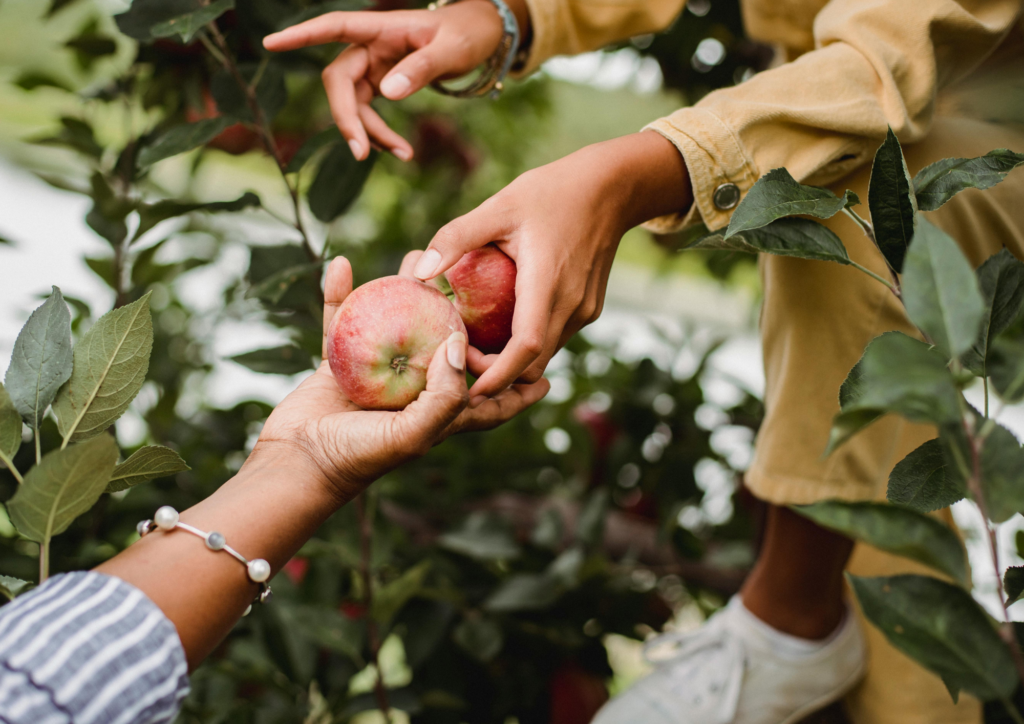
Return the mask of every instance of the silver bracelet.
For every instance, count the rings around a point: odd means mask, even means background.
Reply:
[[[518,22],[514,14],[503,0],[490,0],[497,10],[502,21],[503,35],[495,52],[486,62],[480,76],[465,88],[455,89],[444,86],[440,81],[435,81],[430,84],[434,89],[446,95],[461,98],[477,97],[489,94],[495,100],[503,89],[503,81],[516,59],[521,37]],[[452,4],[459,0],[436,0],[427,6],[430,11]]]
[[[223,534],[216,531],[205,532],[179,520],[179,513],[172,506],[163,506],[156,511],[153,519],[142,520],[136,527],[141,538],[156,529],[169,532],[177,528],[183,530],[203,539],[207,547],[212,551],[225,551],[245,566],[248,578],[259,585],[260,591],[253,602],[266,603],[272,599],[271,587],[265,582],[270,578],[271,568],[267,561],[260,558],[248,560],[228,544]],[[248,615],[252,608],[251,603],[242,615]]]

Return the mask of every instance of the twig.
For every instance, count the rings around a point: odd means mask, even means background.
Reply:
[[[22,476],[15,466],[13,460],[13,459],[7,457],[0,451],[0,462],[4,463],[4,464],[15,478],[19,484],[23,484],[24,481]]]
[[[392,722],[388,698],[379,661],[380,642],[378,629],[372,613],[373,601],[373,587],[371,567],[373,524],[373,511],[369,507],[366,500],[368,492],[357,497],[356,501],[360,540],[360,572],[364,590],[364,603],[366,611],[367,632],[372,664],[376,672],[374,691],[378,707],[388,723]]]
[[[49,575],[49,555],[50,539],[47,537],[44,541],[40,543],[39,558],[39,585],[42,585],[47,579]]]
[[[857,268],[883,283],[902,301],[902,296],[899,278],[895,270],[889,264],[886,258],[886,263],[889,270],[892,281],[891,283],[885,281],[879,276],[854,262],[853,265]],[[842,211],[857,224],[877,248],[881,251],[874,230],[873,225],[855,212],[849,207],[844,207]]]

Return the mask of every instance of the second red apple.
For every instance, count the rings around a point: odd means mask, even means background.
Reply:
[[[469,252],[445,274],[454,295],[452,301],[464,322],[468,333],[469,343],[486,354],[501,352],[512,336],[512,321],[515,303],[516,263],[492,243]]]

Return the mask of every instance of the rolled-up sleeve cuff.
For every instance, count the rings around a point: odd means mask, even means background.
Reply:
[[[657,132],[673,143],[682,155],[690,176],[695,201],[688,210],[655,218],[644,224],[644,228],[659,234],[672,233],[702,222],[711,230],[723,229],[728,225],[735,203],[729,208],[721,208],[715,203],[716,190],[731,183],[737,187],[742,198],[758,178],[756,167],[748,157],[734,132],[713,113],[695,107],[683,109],[649,124],[643,129]]]
[[[515,68],[511,75],[515,78],[523,78],[538,70],[542,63],[552,57],[566,52],[564,33],[565,28],[571,27],[571,15],[565,0],[525,0],[530,14],[531,35],[532,39],[525,62],[522,66]]]

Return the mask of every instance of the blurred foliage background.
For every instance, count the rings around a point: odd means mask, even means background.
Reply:
[[[149,380],[116,431],[124,452],[155,442],[178,450],[192,470],[104,498],[52,546],[53,572],[91,567],[133,543],[136,523],[165,503],[184,509],[211,493],[241,466],[273,404],[319,361],[322,263],[340,253],[352,259],[358,283],[396,271],[404,252],[425,246],[439,226],[478,204],[522,172],[591,143],[627,132],[718,87],[741,82],[768,64],[769,51],[743,38],[736,0],[694,0],[670,30],[572,61],[554,60],[545,72],[509,87],[499,100],[457,101],[426,92],[378,110],[416,146],[412,164],[385,155],[357,165],[332,126],[319,72],[340,49],[326,46],[272,57],[261,49],[264,34],[325,11],[364,8],[363,0],[172,0],[1,0],[0,145],[6,164],[29,170],[69,200],[83,198],[94,243],[81,260],[105,291],[90,296],[65,287],[79,336],[101,313],[151,292],[156,334]],[[623,241],[609,293],[608,318],[570,342],[548,369],[553,391],[545,401],[499,430],[451,439],[423,459],[386,477],[327,523],[274,582],[275,600],[244,619],[195,676],[182,722],[372,722],[571,724],[588,721],[596,707],[640,672],[638,641],[665,626],[692,627],[736,590],[757,548],[758,509],[738,486],[762,412],[755,390],[713,364],[723,342],[749,328],[758,291],[751,258],[725,254],[672,255],[673,240],[634,230]],[[35,580],[36,544],[20,539],[0,509],[0,573]],[[0,239],[0,269],[34,245],[32,237]],[[41,257],[32,272],[33,290],[44,294],[56,280]],[[34,301],[0,293],[4,314],[27,314]],[[0,470],[0,500],[11,498],[16,481]],[[703,294],[707,319],[680,312]],[[41,434],[44,451],[59,441],[51,420]],[[414,6],[400,0],[379,0],[377,10]],[[189,13],[195,29],[176,21]]]

